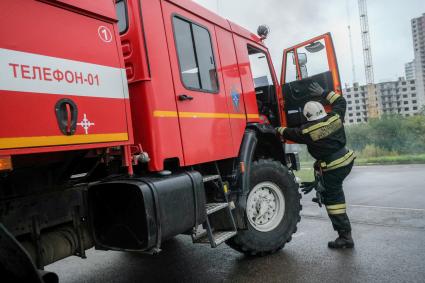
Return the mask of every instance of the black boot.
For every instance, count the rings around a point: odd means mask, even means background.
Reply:
[[[354,248],[354,242],[351,235],[351,232],[339,231],[338,230],[339,237],[334,241],[328,242],[328,247],[332,249],[337,249]]]

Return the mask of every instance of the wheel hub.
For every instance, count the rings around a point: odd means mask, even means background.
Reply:
[[[285,200],[283,194],[280,189],[276,184],[269,182],[263,182],[256,185],[249,193],[247,201],[247,214],[250,224],[257,230],[261,232],[267,232],[276,228],[279,224],[284,216],[285,204]]]

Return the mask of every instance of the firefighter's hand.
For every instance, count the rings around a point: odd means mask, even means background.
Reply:
[[[309,194],[312,190],[316,188],[316,182],[304,182],[302,183],[301,184],[301,191],[305,194],[303,195]]]
[[[315,197],[311,200],[319,205],[319,207],[322,207],[322,204],[324,204],[324,199],[322,194],[318,192],[316,192],[316,197]]]
[[[286,127],[278,127],[274,129],[277,130],[275,131],[281,135],[283,135],[284,131],[285,131]]]
[[[308,89],[309,89],[311,96],[316,97],[322,97],[325,91],[320,85],[320,84],[316,82],[312,82],[314,83],[311,83]]]

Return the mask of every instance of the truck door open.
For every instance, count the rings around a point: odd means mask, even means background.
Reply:
[[[281,79],[282,88],[285,104],[285,111],[287,126],[292,127],[296,127],[301,125],[306,122],[303,112],[304,105],[308,102],[312,100],[308,90],[309,85],[313,82],[319,83],[325,90],[334,91],[341,94],[341,87],[337,61],[332,40],[330,33],[327,33],[292,47],[285,50],[284,49]],[[320,98],[315,99],[320,101]]]

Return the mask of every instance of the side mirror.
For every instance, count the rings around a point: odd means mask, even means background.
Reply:
[[[315,53],[320,51],[324,49],[325,47],[320,41],[316,41],[316,42],[310,44],[306,46],[305,47],[306,50],[311,53]]]
[[[306,53],[298,53],[298,62],[300,66],[306,66],[308,59],[307,61],[307,57]],[[295,58],[295,56],[293,56],[293,64],[296,65]]]

